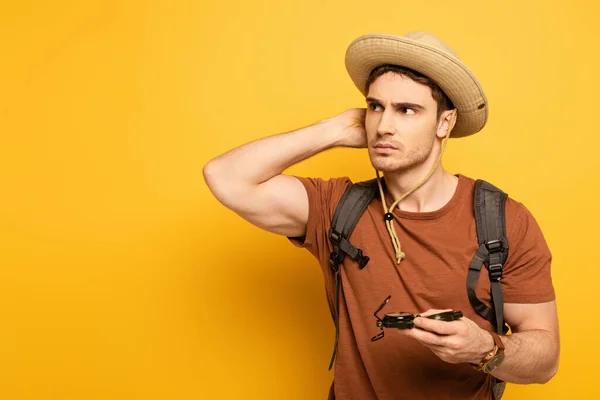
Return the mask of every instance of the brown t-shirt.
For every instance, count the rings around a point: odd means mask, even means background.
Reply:
[[[450,364],[441,360],[427,348],[414,340],[387,329],[384,339],[372,342],[370,338],[379,333],[373,313],[388,295],[393,296],[380,314],[402,311],[415,314],[431,309],[457,309],[482,328],[490,331],[494,328],[472,308],[467,297],[466,278],[469,264],[478,247],[473,208],[473,193],[475,181],[459,174],[458,186],[451,200],[438,211],[417,213],[394,209],[394,224],[405,258],[397,265],[391,240],[385,226],[381,201],[377,195],[364,212],[349,240],[371,258],[366,268],[361,271],[356,263],[346,256],[342,270],[342,289],[339,320],[340,327],[339,346],[335,364],[334,387],[336,399],[491,399],[491,377],[475,370],[468,364]],[[505,303],[537,303],[555,300],[550,271],[551,255],[538,224],[523,204],[509,198],[506,204],[507,234],[510,251],[503,272],[502,288]],[[323,272],[330,309],[334,298],[334,284],[328,261],[331,249],[328,234],[335,208],[350,180],[346,178],[323,179],[298,177],[305,187],[309,197],[309,216],[306,237],[289,239],[296,245],[307,248],[319,261]],[[483,267],[477,287],[477,297],[489,307],[491,302],[487,270]],[[386,198],[389,206],[393,199]]]

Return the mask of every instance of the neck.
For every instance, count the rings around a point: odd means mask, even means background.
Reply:
[[[428,212],[438,210],[448,203],[454,194],[458,183],[458,178],[444,170],[440,163],[429,179],[421,186],[398,204],[397,208],[404,211],[415,212]],[[421,182],[429,173],[432,167],[428,162],[419,167],[409,171],[395,172],[388,172],[384,174],[387,190],[392,196],[394,201],[413,188]]]

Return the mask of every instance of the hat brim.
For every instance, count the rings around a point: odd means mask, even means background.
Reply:
[[[359,37],[350,44],[346,52],[345,61],[346,68],[352,80],[359,90],[366,96],[365,86],[368,78],[373,69],[384,64],[390,64],[406,67],[421,73],[434,81],[452,101],[457,109],[457,121],[450,137],[463,137],[479,132],[487,122],[488,114],[488,103],[482,87],[472,72],[457,58],[437,48],[404,37],[382,34],[370,34]]]

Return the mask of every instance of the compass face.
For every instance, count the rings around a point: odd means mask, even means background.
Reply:
[[[388,328],[409,329],[414,327],[414,317],[412,314],[404,312],[396,312],[392,313],[386,314],[382,321],[384,326]]]
[[[411,313],[405,312],[391,312],[393,313],[388,313],[384,316],[396,319],[414,319],[414,317]]]

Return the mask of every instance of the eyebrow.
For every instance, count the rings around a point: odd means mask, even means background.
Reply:
[[[417,110],[423,110],[426,108],[425,107],[419,104],[408,102],[400,102],[398,103],[392,103],[392,106],[396,108],[396,109],[403,108],[407,108]],[[367,102],[374,103],[381,105],[381,101],[375,98],[371,97],[367,97],[366,100]]]

